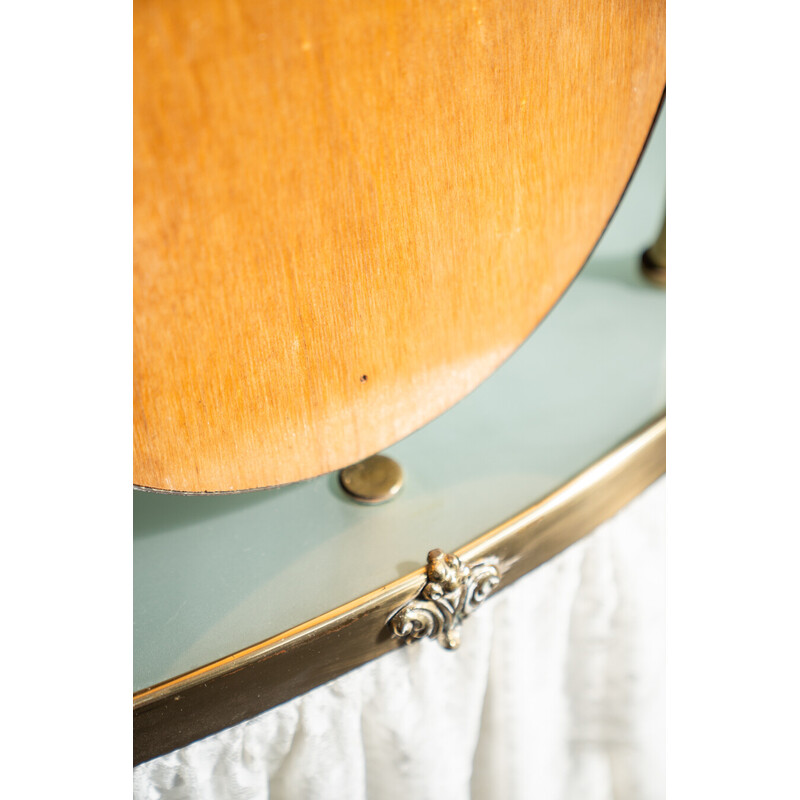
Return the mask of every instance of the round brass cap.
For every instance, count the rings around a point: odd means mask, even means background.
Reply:
[[[403,484],[403,474],[402,469],[398,463],[389,457],[381,455],[374,455],[356,464],[347,467],[340,471],[339,476],[341,486],[353,499],[361,503],[374,504],[385,502],[396,496]]]

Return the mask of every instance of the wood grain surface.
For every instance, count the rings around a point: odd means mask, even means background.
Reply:
[[[466,3],[406,0],[134,0],[134,484],[158,489],[191,492],[233,491],[288,483],[343,467],[385,448],[443,412],[479,384],[530,334],[579,271],[619,201],[653,121],[665,85],[665,17],[663,0],[472,0]]]

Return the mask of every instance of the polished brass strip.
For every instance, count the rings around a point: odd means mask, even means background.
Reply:
[[[392,614],[418,594],[426,579],[422,567],[411,574],[277,636],[134,695],[134,764],[144,762],[255,716],[335,678],[403,644],[401,640],[393,637],[386,623]],[[489,557],[497,559],[502,577],[496,592],[568,547],[609,518],[666,471],[666,416],[662,416],[543,500],[456,551],[461,560],[470,562]]]

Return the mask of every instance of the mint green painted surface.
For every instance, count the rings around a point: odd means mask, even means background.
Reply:
[[[229,496],[187,497],[134,492],[134,692],[253,644],[336,607],[420,567],[431,548],[455,549],[545,496],[659,414],[665,408],[665,294],[638,277],[638,256],[657,236],[664,214],[664,122],[663,115],[620,208],[586,268],[537,331],[490,379],[444,415],[386,451],[405,468],[405,484],[398,498],[383,506],[367,507],[348,501],[332,475],[278,489]]]

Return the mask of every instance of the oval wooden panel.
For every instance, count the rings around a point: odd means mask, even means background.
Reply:
[[[665,5],[659,0],[473,0],[464,3],[405,0],[134,0],[134,482],[140,486],[184,492],[234,491],[298,481],[351,464],[397,441],[450,407],[483,380],[528,336],[577,274],[616,207],[649,132],[665,85]]]

